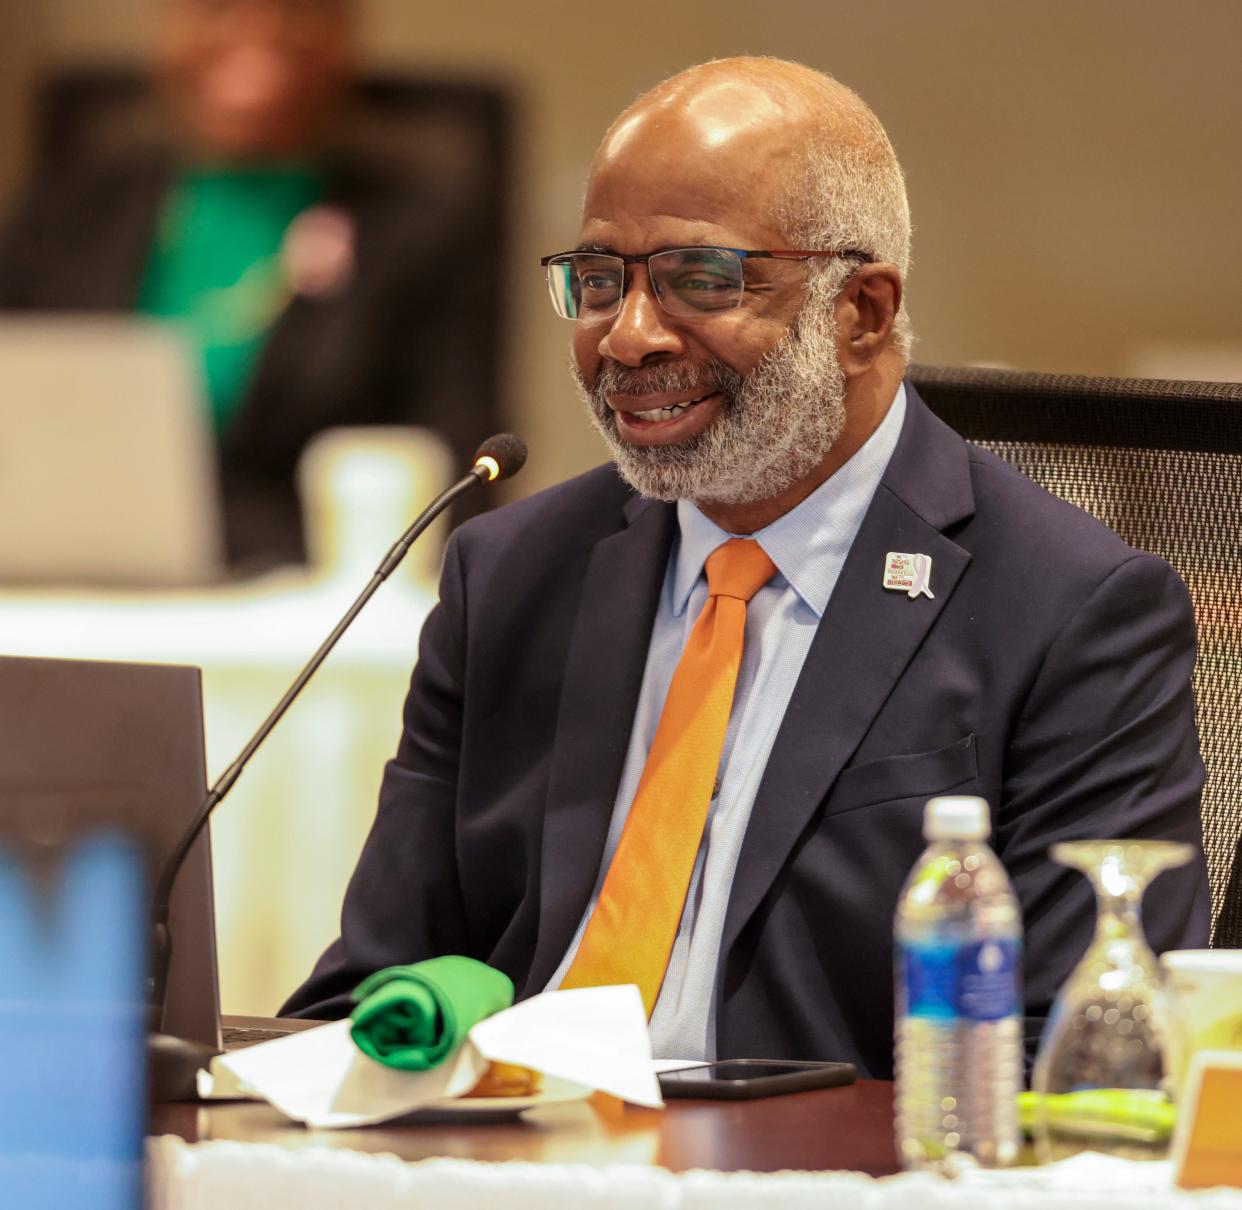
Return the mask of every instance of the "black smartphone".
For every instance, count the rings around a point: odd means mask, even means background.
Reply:
[[[736,1059],[661,1072],[658,1077],[662,1095],[668,1098],[750,1099],[849,1084],[856,1079],[856,1068],[848,1062],[795,1061],[753,1059]]]

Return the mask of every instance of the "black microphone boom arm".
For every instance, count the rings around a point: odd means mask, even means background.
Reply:
[[[415,541],[450,504],[483,483],[510,476],[521,468],[527,452],[521,440],[506,433],[490,438],[480,448],[470,471],[431,502],[383,557],[370,580],[242,750],[211,787],[162,868],[152,896],[151,919],[153,934],[148,998],[157,1030],[162,1023],[171,953],[171,936],[168,923],[170,902],[175,879],[189,851],[217,805],[225,798],[249,761],[377,590],[399,565]]]

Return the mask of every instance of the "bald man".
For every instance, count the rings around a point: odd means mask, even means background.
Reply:
[[[922,847],[923,803],[943,792],[982,795],[991,804],[995,844],[1021,900],[1026,928],[1026,1034],[1034,1044],[1057,989],[1085,947],[1094,915],[1087,881],[1047,859],[1049,843],[1076,837],[1163,836],[1201,845],[1197,800],[1203,778],[1192,717],[1193,622],[1187,593],[1170,569],[956,436],[931,415],[904,378],[911,335],[903,300],[910,228],[902,175],[880,123],[853,93],[795,64],[742,58],[689,69],[640,98],[608,131],[592,166],[577,247],[545,259],[553,305],[570,322],[577,382],[615,463],[461,528],[449,546],[438,605],[425,626],[398,752],[386,771],[377,820],[345,899],[342,934],[286,1009],[313,1017],[347,1013],[351,988],[374,969],[446,953],[466,953],[507,971],[523,996],[562,986],[633,981],[645,992],[656,1054],[687,1058],[765,1057],[850,1060],[872,1077],[892,1072],[892,918],[901,886]],[[1156,948],[1207,943],[1208,889],[1201,851],[1191,865],[1160,878],[1144,914]],[[699,671],[727,616],[741,645],[725,697]],[[726,587],[735,552],[758,573],[746,587]]]

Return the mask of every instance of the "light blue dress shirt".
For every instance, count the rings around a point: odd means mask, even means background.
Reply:
[[[903,386],[881,424],[854,456],[798,506],[753,535],[779,569],[748,605],[743,654],[717,780],[668,967],[650,1022],[654,1054],[660,1058],[715,1059],[715,990],[722,931],[735,868],[760,781],[806,655],[848,553],[897,442],[906,410]],[[679,533],[672,549],[651,638],[640,695],[600,871],[589,904],[564,959],[547,986],[557,988],[573,960],[611,862],[638,785],[670,683],[686,640],[708,597],[704,565],[708,556],[732,536],[709,520],[688,500],[677,504]]]

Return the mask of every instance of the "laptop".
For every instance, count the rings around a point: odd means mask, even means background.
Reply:
[[[0,656],[0,805],[70,812],[102,796],[144,842],[150,861],[150,885],[206,792],[200,673],[198,668]],[[206,829],[192,848],[177,880],[171,903],[172,953],[163,1031],[220,1049],[222,1044],[216,965],[209,836]]]
[[[0,581],[178,586],[218,580],[223,568],[222,520],[214,441],[208,427],[198,369],[188,346],[167,325],[128,317],[46,317],[0,317],[0,516]]]

